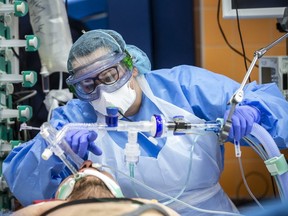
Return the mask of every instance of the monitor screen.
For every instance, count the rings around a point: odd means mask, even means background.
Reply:
[[[227,19],[236,18],[236,8],[238,8],[238,12],[239,18],[281,18],[283,17],[285,8],[288,7],[288,0],[226,0],[222,0],[222,4],[223,18]]]
[[[267,83],[271,83],[272,81],[272,75],[274,75],[275,77],[276,72],[275,68],[268,67],[264,67],[262,68],[261,69],[261,83],[263,84]]]
[[[282,79],[283,77],[283,79],[282,83],[283,81],[282,85],[283,89],[282,87],[283,90],[288,90],[288,78],[287,73],[284,73]]]

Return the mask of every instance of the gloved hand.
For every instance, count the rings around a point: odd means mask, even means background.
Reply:
[[[102,154],[102,150],[98,147],[96,145],[94,142],[95,141],[97,137],[97,133],[95,131],[83,130],[78,130],[74,129],[76,130],[71,130],[66,133],[66,137],[65,138],[67,142],[70,146],[72,150],[82,158],[85,156],[88,150],[95,154],[96,155],[100,155]]]
[[[253,123],[259,123],[261,118],[260,116],[260,112],[257,108],[247,105],[239,105],[241,106],[236,106],[236,107],[231,119],[232,121],[232,126],[229,133],[229,138],[238,141],[243,137],[251,133],[252,129]],[[228,117],[230,110],[227,110],[224,116],[225,122]]]

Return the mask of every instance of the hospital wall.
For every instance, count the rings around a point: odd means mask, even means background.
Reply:
[[[198,1],[194,1],[195,7],[194,11],[196,31],[196,64],[207,69],[227,76],[241,83],[246,72],[245,66],[243,58],[228,47],[223,38],[217,23],[217,7],[218,1],[214,0],[210,0]],[[283,33],[279,32],[276,27],[277,22],[276,18],[264,19],[240,19],[240,26],[246,55],[251,61],[255,51],[266,46],[283,35]],[[250,147],[242,147],[242,160],[247,181],[252,191],[257,198],[265,198],[269,199],[274,197],[273,186],[272,180],[263,162],[257,154]],[[230,143],[225,143],[225,168],[220,182],[226,192],[234,200],[241,201],[249,201],[251,198],[246,190],[242,180],[238,162],[235,157],[234,146]],[[222,9],[221,8],[220,18],[220,22],[226,36],[231,45],[241,52],[242,50],[237,25],[237,19],[222,19]],[[275,56],[287,55],[287,47],[288,41],[284,41],[279,44],[267,52],[265,56]],[[251,75],[251,80],[258,80],[258,68],[254,68]],[[282,152],[287,155],[287,151]],[[247,62],[248,67],[251,65]]]

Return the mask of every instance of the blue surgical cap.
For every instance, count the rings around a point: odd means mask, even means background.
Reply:
[[[134,67],[136,67],[138,70],[140,74],[144,74],[150,71],[151,71],[151,64],[149,59],[145,52],[140,49],[137,47],[133,45],[126,45],[126,49],[130,55],[131,55]]]
[[[88,65],[98,60],[96,56],[96,58],[91,54],[98,50],[102,49],[105,55],[110,54],[124,53],[126,45],[125,42],[120,34],[112,30],[105,30],[99,29],[101,30],[94,30],[86,32],[81,36],[76,41],[72,46],[69,53],[67,64],[67,68],[70,74],[74,74],[75,67],[83,66]]]
[[[76,67],[85,67],[85,66],[95,62],[100,57],[94,57],[93,53],[97,50],[101,49],[104,53],[102,54],[109,56],[109,54],[120,54],[126,51],[131,55],[133,62],[133,66],[137,68],[140,73],[145,73],[151,70],[151,64],[149,59],[145,53],[137,47],[132,45],[126,45],[125,41],[121,35],[115,31],[111,30],[100,29],[96,30],[93,30],[86,32],[73,44],[71,49],[69,53],[67,64],[67,69],[72,76]]]

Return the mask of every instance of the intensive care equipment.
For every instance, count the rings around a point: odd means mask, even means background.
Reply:
[[[232,123],[231,119],[233,114],[235,110],[236,105],[243,101],[244,95],[244,90],[243,90],[257,61],[269,50],[282,41],[288,37],[288,33],[286,33],[278,39],[273,42],[267,46],[259,50],[255,51],[253,60],[252,61],[247,71],[241,84],[239,88],[233,95],[227,104],[231,104],[231,108],[227,119],[221,132],[220,140],[223,142],[226,140],[229,134],[230,128],[231,130]]]
[[[118,109],[114,107],[110,107],[106,109],[108,114],[105,118],[105,123],[67,123],[62,129],[58,131],[47,122],[43,123],[40,129],[40,134],[47,142],[47,147],[42,154],[42,159],[47,160],[54,154],[59,157],[71,172],[72,174],[76,175],[78,170],[84,162],[78,155],[74,153],[65,139],[65,134],[70,130],[76,129],[91,130],[98,132],[102,130],[109,131],[128,132],[128,138],[123,159],[126,162],[129,175],[104,164],[98,165],[120,173],[131,179],[132,182],[141,185],[146,189],[158,194],[164,198],[171,200],[162,204],[168,204],[172,202],[178,202],[185,206],[197,211],[208,213],[227,215],[238,215],[234,213],[213,211],[197,208],[177,199],[181,195],[181,191],[179,196],[173,197],[155,190],[140,182],[134,178],[134,169],[138,162],[140,153],[139,146],[137,142],[137,133],[146,132],[150,134],[149,140],[154,140],[155,145],[157,145],[157,138],[168,136],[177,136],[193,134],[200,138],[208,131],[212,131],[219,135],[223,128],[224,119],[218,119],[214,121],[209,121],[195,124],[185,120],[182,116],[177,116],[167,119],[160,115],[155,115],[151,117],[151,121],[147,121],[131,122],[118,119]],[[282,200],[288,199],[288,189],[287,185],[288,179],[288,166],[283,154],[281,154],[276,144],[268,132],[258,124],[254,124],[250,135],[244,138],[247,143],[255,150],[264,161],[268,170],[276,180]],[[254,200],[262,207],[250,190],[243,173],[242,176],[248,191]],[[237,146],[236,155],[240,160],[241,155],[240,146]],[[21,129],[39,129],[39,128],[33,128],[23,124]],[[240,162],[241,170],[243,169]]]
[[[287,101],[288,99],[288,56],[263,56],[259,61],[259,83],[268,83],[272,82],[276,83],[276,84],[282,92]]]
[[[200,135],[208,131],[214,131],[215,133],[219,133],[222,126],[223,120],[219,119],[215,121],[210,121],[199,124],[195,124],[188,122],[181,116],[176,116],[170,121],[166,120],[162,115],[155,115],[151,117],[151,121],[145,121],[133,122],[118,120],[118,108],[114,107],[108,107],[107,110],[108,115],[105,117],[106,123],[72,123],[66,124],[59,132],[55,129],[47,122],[42,125],[39,132],[49,145],[42,155],[42,159],[48,159],[53,153],[59,157],[74,174],[81,166],[83,161],[76,160],[64,138],[67,131],[74,129],[86,129],[98,132],[102,130],[109,131],[124,131],[128,133],[128,140],[125,149],[125,160],[131,170],[130,174],[133,178],[133,168],[139,160],[140,152],[139,144],[137,142],[137,132],[147,132],[151,134],[150,140],[155,138],[173,135],[198,134]],[[75,168],[69,164],[69,160],[64,159],[67,157],[72,159],[76,166]],[[33,129],[23,124],[22,129]],[[66,157],[65,155],[66,150],[68,154]],[[156,144],[157,140],[152,141]]]
[[[47,147],[42,154],[43,160],[49,160],[53,153],[62,160],[72,174],[76,174],[83,162],[81,158],[71,150],[64,138],[67,131],[74,129],[92,130],[99,131],[103,130],[108,131],[128,132],[128,137],[123,160],[126,161],[129,174],[127,177],[137,184],[143,184],[134,178],[134,169],[138,162],[140,153],[139,146],[137,139],[137,133],[145,132],[151,134],[150,140],[157,145],[157,138],[167,136],[178,136],[194,134],[199,138],[207,132],[215,132],[220,138],[223,143],[226,139],[231,126],[229,127],[234,110],[233,107],[225,123],[219,119],[199,124],[194,124],[188,121],[181,116],[175,116],[167,119],[160,115],[156,115],[152,116],[150,121],[129,122],[118,119],[118,110],[111,106],[107,110],[106,123],[70,123],[65,125],[61,130],[57,130],[47,122],[43,123],[40,129],[28,126],[24,122],[19,130],[34,129],[40,130],[40,133],[47,142]],[[265,162],[267,168],[273,177],[275,177],[281,198],[286,199],[288,195],[287,184],[287,174],[288,168],[287,163],[274,141],[261,126],[254,124],[251,135],[244,138],[260,156]],[[255,57],[239,89],[230,100],[234,108],[244,97],[243,88],[257,60],[264,55],[266,51],[285,38],[283,37],[269,46],[255,53]],[[181,194],[181,190],[179,196],[172,197],[154,190],[145,185],[141,185],[145,188],[159,194],[173,202],[179,202],[184,205],[198,211],[226,215],[238,215],[234,213],[209,211],[197,208],[177,199]],[[45,57],[41,56],[42,70],[43,74],[48,74],[55,71],[48,68],[49,62],[53,56]],[[39,12],[33,0],[27,0],[28,4],[36,10],[33,13],[35,21]],[[235,143],[236,157],[241,159],[241,151],[239,143]],[[5,53],[9,49],[6,44],[4,54],[0,56],[0,60],[6,60]],[[45,90],[50,91],[49,87],[49,83],[45,83],[45,78],[43,83],[48,85],[43,87],[43,91]],[[19,44],[23,45],[23,41],[15,40],[18,49]],[[44,34],[41,38],[41,45],[39,49],[42,47],[42,39],[45,42],[42,37],[50,37]],[[27,44],[40,44],[39,41],[36,42],[32,41]],[[98,166],[106,167],[113,170],[113,167],[109,167],[104,164]],[[39,0],[38,3],[47,3],[47,0]],[[5,39],[16,39],[16,37],[9,37],[6,35]],[[56,6],[62,1],[55,0]],[[37,28],[35,24],[32,30],[37,31]],[[47,29],[44,33],[54,29]],[[7,24],[3,22],[3,28]],[[69,46],[66,42],[64,47]],[[46,20],[41,20],[47,24]],[[37,27],[41,30],[41,25]],[[60,66],[57,70],[61,71]],[[56,39],[55,43],[60,41]],[[16,81],[19,82],[19,76]],[[46,41],[46,45],[50,43]],[[7,76],[5,80],[9,80]],[[32,75],[29,75],[29,80]],[[50,4],[49,7],[54,4]]]
[[[29,8],[27,2],[19,0],[16,1],[0,0],[0,159],[1,163],[0,180],[0,210],[11,209],[11,199],[12,195],[10,194],[9,189],[2,175],[2,162],[11,150],[21,142],[18,135],[19,131],[15,130],[16,126],[31,119],[33,112],[31,106],[19,104],[20,100],[13,100],[13,95],[19,94],[15,90],[15,84],[20,84],[22,87],[27,88],[34,86],[37,81],[37,75],[35,71],[19,71],[19,48],[23,49],[27,52],[32,52],[37,51],[40,45],[40,39],[35,35],[26,35],[25,38],[19,38],[19,32],[18,27],[19,19],[27,14]],[[36,91],[26,90],[31,93],[22,97],[23,100],[36,94]]]
[[[48,112],[48,121],[53,109],[59,106],[59,101],[63,102],[65,103],[73,98],[73,94],[66,89],[62,89],[63,81],[63,72],[67,72],[67,67],[66,67],[69,51],[72,45],[72,38],[64,1],[54,0],[27,0],[29,7],[29,13],[30,21],[34,34],[41,38],[41,47],[38,48],[41,64],[41,71],[40,73],[42,81],[42,90],[46,95],[44,103]],[[59,72],[59,89],[50,90],[50,75],[55,72]]]
[[[267,131],[259,125],[254,124],[251,132],[252,138],[250,135],[243,138],[258,154],[263,159],[268,170],[275,179],[281,199],[287,201],[288,197],[288,167],[287,162],[283,154],[280,153],[279,149],[274,141]],[[244,88],[257,61],[263,57],[267,51],[288,37],[288,28],[287,30],[288,22],[288,8],[285,8],[283,18],[280,23],[286,33],[276,40],[267,46],[260,49],[254,52],[254,57],[248,69],[238,90],[236,91],[228,102],[228,104],[231,104],[231,108],[227,118],[221,130],[219,138],[220,142],[224,142],[228,138],[229,132],[232,126],[232,122],[231,120],[237,104],[241,103],[244,98]],[[265,57],[260,62],[260,67],[259,71],[260,83],[271,82],[275,82],[282,91],[287,100],[287,71],[288,66],[287,57],[279,58],[276,59]],[[241,156],[240,143],[234,140],[235,154],[238,159],[243,180],[248,192],[258,205],[263,208],[261,205],[251,192],[245,179],[243,168],[241,162]],[[257,141],[254,141],[256,137]]]
[[[65,135],[67,131],[75,129],[92,130],[99,132],[102,130],[111,131],[128,132],[128,138],[123,159],[126,163],[129,171],[129,175],[104,164],[98,164],[94,166],[107,168],[120,173],[130,179],[132,183],[138,184],[148,190],[170,200],[170,202],[179,202],[185,206],[194,210],[206,213],[225,215],[240,215],[231,212],[217,211],[202,209],[188,204],[178,199],[178,197],[172,197],[147,186],[134,178],[134,169],[138,162],[140,153],[139,146],[137,142],[137,133],[148,132],[151,136],[150,138],[155,139],[154,143],[157,144],[157,138],[168,136],[177,136],[195,134],[200,136],[205,134],[206,131],[219,133],[222,126],[223,120],[218,118],[216,121],[209,121],[197,124],[186,121],[182,116],[176,116],[171,119],[167,119],[160,115],[153,115],[150,121],[129,122],[129,121],[118,120],[118,108],[110,107],[106,109],[108,114],[105,119],[105,123],[67,123],[62,129],[58,131],[47,122],[44,123],[40,128],[40,135],[46,140],[48,145],[42,155],[43,160],[48,160],[53,153],[60,158],[73,175],[77,175],[79,169],[84,161],[78,155],[73,152],[68,144],[65,140]],[[33,129],[26,125],[23,125],[22,129]],[[163,204],[170,204],[168,202]]]
[[[243,138],[259,155],[264,161],[267,168],[270,173],[275,179],[277,183],[278,188],[281,199],[287,201],[288,197],[288,167],[287,162],[283,154],[280,153],[279,149],[274,141],[267,131],[259,125],[254,123],[251,134],[253,138],[249,140],[248,136]],[[232,116],[235,110],[236,105],[242,102],[244,98],[244,87],[247,82],[254,67],[258,59],[259,59],[269,50],[282,41],[288,37],[288,33],[285,34],[267,46],[258,50],[254,52],[254,57],[250,65],[238,90],[236,91],[228,102],[228,104],[231,104],[231,108],[227,118],[221,130],[219,138],[219,142],[223,142],[228,139],[229,132],[232,126]],[[244,177],[244,173],[243,168],[241,162],[241,154],[240,143],[234,139],[235,154],[238,159],[240,166],[242,177],[245,185],[249,193],[256,203],[261,207],[261,205],[251,192]],[[284,74],[283,79],[286,79],[286,81],[282,80],[276,73],[272,74],[272,81],[278,83],[279,78],[283,83],[287,82],[287,74],[286,70],[288,65],[285,61],[283,61],[284,65],[282,65],[282,74]],[[281,85],[283,91],[283,85]],[[256,137],[257,141],[254,141]]]

